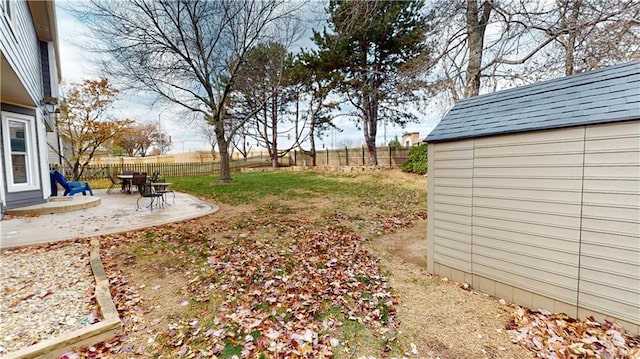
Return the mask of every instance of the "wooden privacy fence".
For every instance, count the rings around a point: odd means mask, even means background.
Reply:
[[[106,172],[116,175],[126,171],[152,173],[158,171],[165,177],[175,177],[209,175],[220,175],[220,165],[219,161],[171,163],[154,162],[136,163],[123,160],[119,163],[98,163],[87,166],[79,180],[89,180],[106,178]],[[316,157],[316,165],[332,167],[347,166],[366,166],[368,159],[368,153],[366,148],[348,148],[333,150],[326,150],[318,151]],[[378,162],[379,167],[400,167],[408,158],[408,148],[399,148],[381,147],[377,148]],[[311,167],[313,163],[311,156],[299,152],[293,151],[279,159],[280,166],[304,166]],[[244,167],[260,167],[269,166],[271,162],[268,156],[257,156],[244,159],[230,161],[231,171],[235,172]],[[71,178],[71,173],[65,170],[66,177]]]
[[[91,165],[85,168],[80,180],[89,180],[106,178],[106,171],[114,175],[120,174],[127,171],[146,173],[150,175],[154,172],[158,171],[162,176],[167,177],[197,176],[200,175],[215,175],[220,173],[220,164],[217,162],[211,162],[207,163],[157,163],[135,164],[112,164],[96,166],[97,165]]]
[[[365,147],[360,147],[356,148],[350,148],[316,151],[316,166],[322,166],[334,167],[343,166],[363,166],[367,165],[369,153]],[[378,147],[377,152],[378,166],[385,167],[400,167],[403,163],[407,161],[408,157],[409,148]],[[291,161],[297,166],[313,166],[312,156],[297,151],[293,151]]]
[[[91,160],[90,165],[95,166],[102,166],[133,163],[138,164],[167,163],[214,163],[219,161],[219,153],[214,157],[210,151],[196,151],[191,152],[140,157],[116,156],[102,156],[96,157]],[[252,151],[248,154],[248,158],[253,159],[260,159],[268,161],[270,156],[266,150],[264,151]],[[238,152],[234,152],[229,155],[232,162],[244,160],[243,156]]]
[[[150,174],[157,171],[164,177],[178,177],[208,175],[219,175],[220,171],[220,162],[190,162],[186,163],[121,163],[94,165],[88,165],[79,180],[89,180],[106,178],[106,172],[109,172],[115,176],[125,171],[138,172]],[[244,167],[267,166],[271,163],[265,158],[261,158],[257,157],[244,160],[236,160],[230,161],[231,172],[236,172]],[[289,157],[281,158],[282,165],[290,165]],[[64,172],[71,179],[71,173]]]

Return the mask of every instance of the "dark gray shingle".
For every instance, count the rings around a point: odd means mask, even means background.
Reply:
[[[437,142],[476,137],[573,126],[640,119],[640,61],[635,61],[589,72],[461,100],[447,113],[437,126],[425,139],[429,142]]]

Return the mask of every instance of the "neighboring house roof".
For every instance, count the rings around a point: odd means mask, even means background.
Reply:
[[[493,135],[620,121],[640,119],[640,61],[636,61],[557,79],[461,100],[447,113],[437,126],[426,138],[426,142],[438,142]]]

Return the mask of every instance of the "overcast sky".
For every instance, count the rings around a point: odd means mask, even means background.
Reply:
[[[179,153],[184,151],[209,150],[209,144],[196,128],[185,120],[181,120],[179,114],[181,109],[168,107],[153,103],[153,99],[147,99],[123,94],[120,100],[114,104],[113,114],[120,118],[129,118],[141,122],[160,122],[162,130],[171,136],[172,142],[170,153]],[[91,60],[96,55],[87,51],[82,45],[90,41],[87,28],[64,9],[66,1],[57,1],[57,14],[63,84],[79,83],[86,79],[96,79],[102,76],[110,77],[102,73],[96,61]],[[400,137],[404,132],[419,132],[423,138],[432,130],[441,114],[433,112],[429,114],[419,114],[420,122],[407,125],[403,130],[400,126],[379,124],[377,144],[382,147],[396,136]],[[316,141],[317,147],[321,149],[323,145],[330,148],[348,146],[359,147],[364,143],[363,135],[349,119],[337,120],[337,126],[344,130],[341,132],[333,131],[324,138]],[[286,139],[279,140],[286,145]],[[300,41],[309,41],[305,39]]]

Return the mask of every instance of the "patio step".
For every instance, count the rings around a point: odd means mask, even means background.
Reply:
[[[8,209],[5,214],[9,215],[22,216],[37,215],[61,213],[79,210],[98,206],[101,202],[101,197],[76,195],[75,196],[61,197],[51,197],[48,202],[30,206]]]

